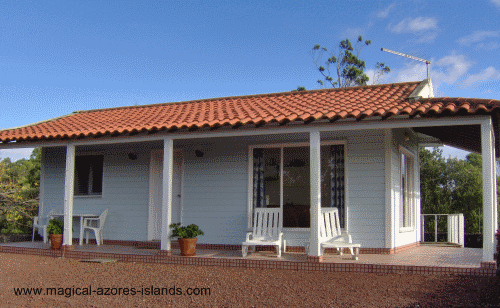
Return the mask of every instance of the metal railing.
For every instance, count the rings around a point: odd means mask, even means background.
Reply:
[[[421,214],[421,241],[425,243],[425,216],[434,216],[434,242],[437,243],[438,241],[438,216],[447,216],[447,231],[448,229],[447,238],[447,242],[457,244],[463,247],[465,242],[464,223],[464,214]]]

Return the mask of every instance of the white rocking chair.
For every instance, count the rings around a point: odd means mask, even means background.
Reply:
[[[242,243],[242,255],[245,259],[248,253],[248,247],[252,246],[255,250],[255,246],[263,245],[276,247],[277,251],[277,256],[281,258],[281,247],[285,251],[286,247],[286,243],[283,239],[282,224],[282,208],[254,208],[253,227],[252,232],[248,232],[246,236],[246,241]]]
[[[341,256],[343,252],[343,248],[349,248],[354,260],[358,260],[360,244],[353,244],[352,241],[351,235],[347,234],[343,234],[340,227],[338,209],[331,207],[329,208],[321,208],[322,213],[319,225],[320,229],[320,235],[319,242],[321,246],[321,254],[323,255],[326,248],[336,248]],[[305,250],[308,255],[310,243],[306,241]]]

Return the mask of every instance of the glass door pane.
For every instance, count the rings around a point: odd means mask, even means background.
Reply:
[[[254,190],[253,199],[254,207],[280,207],[280,166],[281,148],[260,148],[258,149],[254,149],[253,167],[253,184]]]
[[[310,160],[309,147],[284,147],[283,152],[283,227],[291,227],[310,228]]]

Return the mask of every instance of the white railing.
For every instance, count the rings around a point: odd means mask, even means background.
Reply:
[[[447,225],[448,233],[447,242],[457,244],[463,247],[465,242],[464,223],[464,214],[421,214],[421,241],[424,242],[425,240],[425,216],[434,216],[434,236],[435,234],[434,242],[438,243],[438,216],[447,216]]]

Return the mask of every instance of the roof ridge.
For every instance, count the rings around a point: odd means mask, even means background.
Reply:
[[[393,83],[387,84],[383,84],[365,85],[349,87],[316,89],[311,90],[299,91],[295,90],[283,92],[279,92],[260,94],[250,94],[233,96],[221,97],[209,98],[185,101],[159,103],[140,105],[122,106],[106,108],[75,111],[74,110],[73,114],[78,113],[87,113],[104,111],[122,109],[127,109],[144,108],[156,106],[178,105],[187,104],[198,102],[213,101],[217,101],[229,99],[239,99],[261,97],[266,97],[284,95],[301,95],[309,93],[325,92],[344,91],[355,89],[371,88],[382,87],[397,86],[405,84],[417,84],[423,81],[409,81],[407,82]]]

